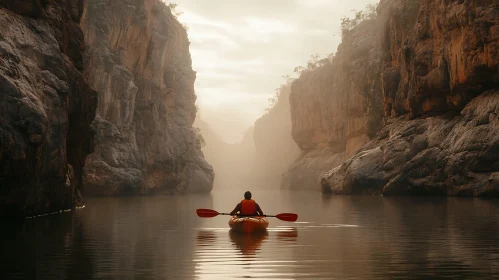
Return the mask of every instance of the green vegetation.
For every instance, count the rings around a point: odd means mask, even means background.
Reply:
[[[366,6],[366,7],[363,11],[359,11],[353,10],[355,12],[355,16],[352,18],[345,17],[341,18],[341,32],[343,40],[355,27],[356,27],[361,23],[367,20],[372,20],[376,19],[377,15],[376,9],[378,4],[370,4]]]
[[[167,6],[171,11],[172,15],[177,19],[179,18],[177,17],[183,14],[183,12],[180,12],[175,9],[178,7],[178,4],[170,2]]]
[[[285,87],[290,87],[292,83],[295,79],[291,77],[288,75],[284,75],[281,77],[285,79],[285,83],[280,86],[280,87],[275,89],[274,91],[274,95],[268,99],[269,103],[269,108],[268,106],[265,110],[267,114],[268,113],[278,104],[279,98],[282,92]]]
[[[310,71],[315,69],[326,65],[332,61],[334,57],[334,54],[331,54],[324,58],[320,58],[320,55],[316,53],[317,54],[311,55],[306,67],[302,66],[298,66],[294,68],[293,72],[299,75],[301,75],[303,72]]]
[[[166,5],[170,10],[174,18],[178,21],[178,17],[184,13],[176,10],[176,9],[178,6],[178,4],[171,2],[170,3]],[[189,30],[188,26],[184,25],[186,24],[181,23],[182,27],[187,31]]]

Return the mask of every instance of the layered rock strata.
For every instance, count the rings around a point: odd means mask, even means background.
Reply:
[[[499,6],[492,0],[472,1],[385,0],[380,2],[376,19],[366,21],[347,33],[332,62],[311,71],[305,71],[293,85],[290,99],[294,139],[302,151],[302,156],[293,165],[283,180],[283,187],[295,189],[316,188],[320,180],[323,193],[346,194],[424,195],[464,195],[468,196],[497,195],[498,186],[497,177],[499,159],[496,155],[499,75]]]
[[[133,0],[127,1],[105,0],[88,0],[82,22],[87,47],[85,64],[91,85],[100,92],[97,115],[93,125],[96,131],[95,152],[87,158],[84,175],[86,193],[90,195],[131,195],[164,193],[209,192],[212,188],[214,176],[213,169],[205,160],[200,148],[199,138],[192,126],[196,115],[194,85],[196,76],[192,68],[186,31],[163,2],[156,0]]]
[[[383,39],[380,47],[385,53],[381,70],[382,75],[384,114],[388,124],[380,131],[375,139],[362,148],[360,152],[326,174],[322,180],[323,192],[341,194],[432,195],[496,196],[499,192],[499,140],[497,136],[499,127],[499,8],[495,1],[429,1],[387,0],[380,3],[380,14],[384,18]],[[410,10],[418,11],[411,16]]]

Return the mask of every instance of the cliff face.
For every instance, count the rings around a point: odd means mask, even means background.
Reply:
[[[292,85],[290,100],[292,127],[292,137],[302,151],[298,159],[293,163],[288,172],[283,177],[281,188],[295,189],[316,188],[320,182],[322,175],[332,168],[340,164],[371,139],[383,124],[381,84],[378,78],[382,54],[381,50],[376,47],[382,38],[377,33],[382,29],[378,21],[369,20],[363,23],[350,33],[339,47],[335,56],[330,63],[313,70],[306,70]]]
[[[82,74],[84,42],[79,23],[83,8],[82,1],[76,0],[54,1],[0,0],[0,167],[0,216],[28,216],[60,211],[81,204],[82,170],[86,155],[91,152],[93,137],[90,126],[95,114],[97,95],[90,87]]]
[[[104,0],[88,0],[82,22],[82,26],[87,44],[85,67],[89,73],[89,80],[92,86],[101,93],[96,118],[92,126],[96,129],[95,152],[87,158],[84,177],[86,192],[92,195],[149,194],[157,193],[209,192],[212,188],[214,174],[210,165],[205,161],[192,126],[196,115],[194,86],[195,74],[191,67],[191,59],[186,31],[173,16],[164,3],[158,0],[136,0],[126,1]]]
[[[351,158],[329,172],[322,178],[322,188],[325,193],[350,194],[372,193],[390,195],[466,195],[470,196],[497,195],[499,188],[499,140],[498,136],[499,126],[499,8],[495,1],[432,1],[386,0],[380,2],[379,13],[383,25],[382,34],[383,40],[379,47],[384,53],[381,73],[384,114],[388,123],[376,137]]]
[[[439,1],[394,0],[381,2],[380,7],[381,18],[384,19],[384,40],[380,46],[385,53],[383,69],[383,83],[388,85],[383,92],[385,116],[394,117],[407,114],[411,118],[427,115],[462,110],[470,100],[485,91],[499,86],[498,22],[499,22],[497,1]]]
[[[255,152],[254,167],[252,173],[257,183],[267,188],[274,188],[279,186],[281,179],[283,173],[287,172],[290,165],[298,156],[300,152],[298,147],[291,137],[291,119],[289,98],[291,89],[290,85],[285,85],[281,87],[279,96],[275,105],[263,116],[255,122],[253,135],[254,139]]]

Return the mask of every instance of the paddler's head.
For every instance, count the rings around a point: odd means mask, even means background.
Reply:
[[[247,191],[244,193],[244,198],[248,200],[251,199],[252,195],[251,192]]]

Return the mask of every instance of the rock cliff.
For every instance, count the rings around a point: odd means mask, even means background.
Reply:
[[[343,41],[331,62],[316,69],[303,72],[300,78],[293,83],[291,95],[292,136],[303,153],[283,178],[282,187],[294,189],[315,188],[320,181],[323,192],[336,194],[437,195],[491,195],[497,193],[497,177],[499,158],[495,156],[497,147],[497,96],[499,85],[499,8],[495,1],[381,0],[375,18],[365,21],[344,35]]]
[[[185,30],[172,14],[169,8],[160,0],[132,0],[128,1],[104,0],[88,0],[81,24],[87,45],[85,66],[89,74],[89,81],[94,88],[100,92],[97,115],[92,125],[96,129],[95,152],[87,158],[84,175],[86,193],[92,195],[114,195],[199,192],[209,192],[212,188],[214,176],[212,168],[204,159],[196,132],[192,127],[196,115],[194,85],[196,75],[192,69],[188,38]]]
[[[383,27],[377,20],[369,20],[364,22],[346,36],[331,61],[315,69],[302,72],[300,78],[294,81],[291,88],[290,101],[292,128],[292,137],[302,151],[300,156],[291,166],[287,173],[283,176],[281,187],[287,189],[299,189],[316,188],[324,174],[332,168],[340,164],[354,153],[374,136],[383,124],[383,119],[381,83],[378,77],[382,54],[381,50],[377,47],[382,38],[377,35]]]
[[[498,136],[499,126],[499,8],[495,0],[473,1],[386,0],[380,2],[379,13],[383,26],[379,48],[384,53],[379,76],[382,82],[383,112],[387,124],[376,137],[351,158],[327,173],[322,180],[323,191],[327,193],[345,194],[430,195],[497,196],[499,192],[499,140]]]
[[[81,204],[82,170],[86,155],[92,151],[93,135],[89,127],[95,116],[97,93],[91,89],[83,75],[83,63],[84,39],[79,24],[83,9],[83,0],[44,0],[0,0],[0,167],[0,216],[29,216],[60,211]]]

